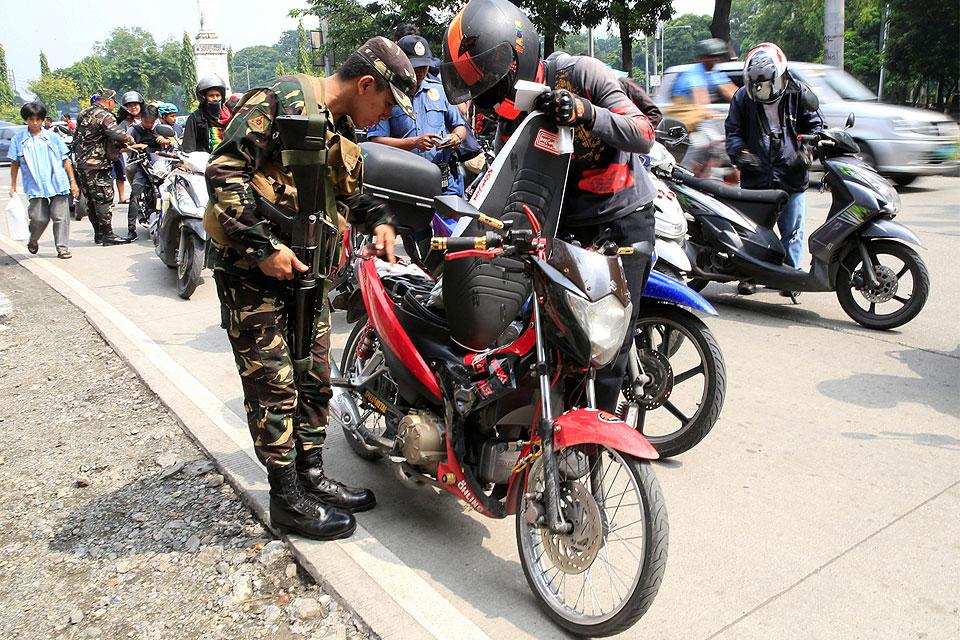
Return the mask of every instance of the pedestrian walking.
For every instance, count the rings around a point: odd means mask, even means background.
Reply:
[[[55,245],[59,259],[68,259],[72,257],[68,247],[70,222],[68,193],[77,199],[79,191],[68,155],[69,151],[62,137],[42,127],[48,112],[41,102],[30,102],[22,106],[20,114],[28,128],[18,133],[11,141],[8,157],[11,162],[11,183],[9,197],[16,197],[18,173],[22,175],[23,189],[28,199],[29,237],[27,248],[32,255],[39,251],[38,241],[52,220]]]
[[[78,115],[76,134],[74,140],[74,154],[78,170],[77,175],[79,185],[88,202],[89,216],[95,235],[95,243],[105,245],[125,244],[129,241],[114,234],[112,226],[112,218],[114,194],[111,165],[120,155],[122,147],[134,144],[134,139],[119,126],[112,112],[116,105],[116,92],[110,89],[103,89],[98,92],[96,102]]]
[[[396,44],[382,37],[369,40],[330,77],[282,76],[267,88],[253,89],[244,96],[221,144],[215,149],[205,172],[211,198],[203,220],[211,240],[206,264],[213,269],[224,323],[241,378],[248,423],[257,456],[267,469],[270,486],[270,520],[275,527],[320,540],[350,536],[357,525],[351,513],[372,508],[376,500],[371,490],[347,486],[325,475],[322,456],[331,393],[329,355],[329,312],[326,304],[318,305],[312,318],[315,328],[309,370],[295,374],[286,328],[293,325],[291,281],[308,268],[280,238],[280,231],[259,212],[260,199],[297,211],[296,185],[284,163],[288,157],[302,158],[313,151],[285,148],[276,123],[279,115],[305,115],[324,120],[328,148],[313,158],[321,167],[327,195],[325,218],[336,227],[340,218],[338,207],[345,205],[349,222],[374,235],[377,247],[391,259],[395,238],[391,215],[381,200],[359,192],[363,163],[353,126],[368,127],[388,116],[394,104],[400,104],[410,116],[416,83],[409,59]],[[334,194],[342,204],[332,202]]]

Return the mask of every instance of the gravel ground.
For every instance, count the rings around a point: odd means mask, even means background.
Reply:
[[[283,542],[273,540],[157,398],[88,324],[83,314],[37,278],[0,253],[0,290],[13,302],[16,312],[0,321],[0,531],[0,638],[276,638],[366,638],[355,621],[297,565]]]

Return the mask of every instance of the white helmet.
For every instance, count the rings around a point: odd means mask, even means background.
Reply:
[[[226,83],[218,76],[212,75],[201,78],[198,82],[195,88],[195,94],[198,100],[203,104],[205,93],[209,90],[215,88],[219,89],[222,94],[226,94]],[[223,95],[224,100],[227,96]]]
[[[782,50],[776,44],[765,42],[755,47],[747,54],[744,64],[744,85],[750,98],[757,102],[764,103],[772,103],[778,100],[783,94],[787,86],[787,59]]]

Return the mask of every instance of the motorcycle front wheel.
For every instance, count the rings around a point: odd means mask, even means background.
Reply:
[[[676,456],[692,448],[705,438],[715,424],[721,412],[725,396],[726,376],[724,359],[716,338],[705,324],[691,312],[672,306],[660,305],[647,312],[642,312],[637,322],[635,344],[641,369],[650,378],[638,395],[628,375],[623,387],[624,402],[620,408],[621,419],[625,417],[627,403],[637,403],[640,409],[636,427],[657,450],[662,458]]]
[[[550,618],[569,633],[593,637],[615,635],[634,625],[650,607],[658,591],[666,568],[668,541],[668,523],[664,498],[650,464],[601,445],[588,444],[558,452],[561,461],[559,494],[560,508],[565,520],[574,525],[570,534],[555,534],[531,519],[539,511],[525,496],[542,493],[544,487],[542,458],[533,463],[528,474],[526,490],[519,500],[516,519],[516,533],[522,567],[529,586]]]
[[[181,236],[177,259],[177,287],[179,298],[189,299],[199,285],[204,262],[204,242],[193,233],[181,230]]]
[[[845,257],[837,275],[836,294],[841,307],[853,320],[865,327],[880,330],[889,330],[905,324],[918,315],[924,306],[929,293],[930,281],[928,270],[919,255],[912,249],[898,242],[885,240],[876,240],[867,244],[867,252],[871,259],[878,283],[874,288],[864,283],[863,264],[859,251],[853,250]]]

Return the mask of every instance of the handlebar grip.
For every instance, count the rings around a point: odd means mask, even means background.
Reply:
[[[465,237],[435,237],[431,238],[431,247],[433,250],[444,251],[485,250],[488,246],[487,237],[483,236],[469,236]]]
[[[814,134],[797,134],[797,140],[801,142],[805,142],[814,143],[819,140],[819,136]]]

